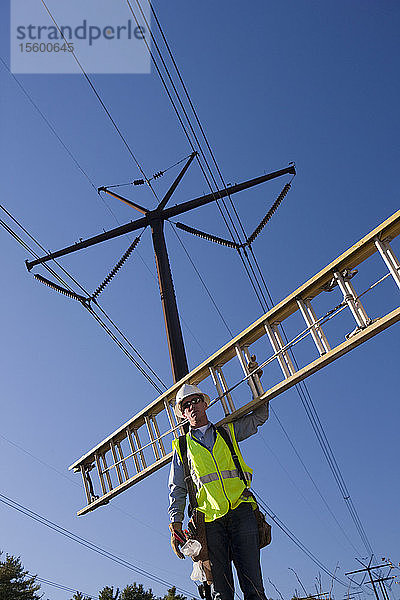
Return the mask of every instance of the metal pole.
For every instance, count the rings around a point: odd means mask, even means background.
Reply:
[[[189,372],[180,322],[173,282],[165,240],[163,229],[163,221],[160,217],[151,221],[151,228],[159,282],[160,293],[163,310],[174,383]]]
[[[376,598],[376,600],[380,600],[372,575],[370,568],[367,568],[367,569],[370,579]]]

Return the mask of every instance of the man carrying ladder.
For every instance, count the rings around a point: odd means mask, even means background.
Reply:
[[[234,563],[245,600],[265,600],[260,563],[260,543],[258,526],[255,514],[256,503],[249,489],[253,470],[245,463],[238,446],[239,442],[256,433],[258,428],[268,420],[268,403],[231,423],[217,429],[208,419],[206,411],[210,401],[209,396],[194,385],[184,384],[177,393],[175,407],[176,416],[189,421],[189,432],[178,440],[173,441],[174,454],[170,472],[169,483],[171,545],[178,558],[184,558],[179,546],[185,538],[182,529],[186,497],[193,485],[197,514],[204,517],[205,534],[212,577],[212,600],[234,600],[234,587],[231,561]],[[189,468],[185,477],[185,461]]]

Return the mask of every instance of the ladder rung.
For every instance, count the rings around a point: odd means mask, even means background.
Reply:
[[[142,449],[142,445],[140,441],[139,434],[137,429],[133,429],[133,435],[135,439],[136,444],[139,451],[139,453],[141,460],[143,469],[145,469],[147,466],[146,460]]]
[[[102,490],[103,495],[106,494],[106,488],[104,480],[104,478],[100,463],[99,456],[96,452],[94,456],[95,460],[97,469],[97,471]]]
[[[225,416],[226,415],[228,415],[230,411],[229,410],[226,398],[225,398],[223,389],[219,380],[218,381],[218,377],[216,369],[211,365],[209,368],[212,379],[216,389],[217,394],[220,399],[221,404],[223,408]]]
[[[136,470],[137,473],[141,470],[137,454],[132,436],[132,433],[128,426],[126,430],[127,437],[130,447]]]
[[[112,482],[109,471],[106,458],[105,453],[104,453],[100,455],[101,460],[103,463],[103,472],[105,473],[107,482],[109,487],[109,491],[111,491],[113,488]]]
[[[121,444],[120,442],[116,442],[116,445],[121,463],[122,468],[124,473],[125,481],[129,479],[129,475],[128,473],[126,461],[124,457],[122,449]]]
[[[110,445],[111,451],[114,462],[115,463],[111,466],[114,466],[116,471],[118,480],[120,485],[123,481],[122,477],[119,463],[115,449],[115,445],[111,440]]]

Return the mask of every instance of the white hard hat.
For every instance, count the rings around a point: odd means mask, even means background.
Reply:
[[[202,396],[207,406],[209,405],[210,399],[208,395],[203,392],[195,385],[188,384],[184,383],[179,389],[176,396],[175,403],[175,413],[177,417],[183,419],[184,417],[181,411],[181,405],[183,400],[188,397],[194,395],[198,395]]]

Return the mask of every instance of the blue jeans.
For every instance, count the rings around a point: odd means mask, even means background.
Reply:
[[[256,520],[251,504],[243,501],[235,510],[231,510],[224,516],[212,522],[206,522],[206,532],[208,549],[213,579],[212,592],[213,600],[234,600],[234,586],[231,562],[235,565],[241,589],[244,595],[244,600],[265,600],[260,563],[260,556],[258,532]]]

